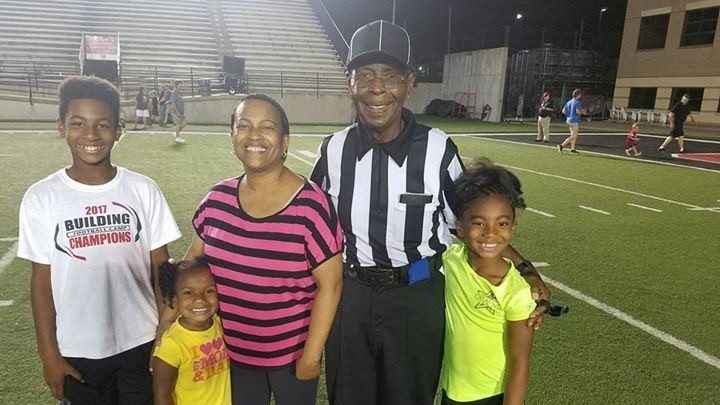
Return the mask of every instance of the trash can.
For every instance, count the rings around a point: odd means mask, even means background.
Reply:
[[[212,94],[211,90],[210,79],[201,79],[199,80],[198,81],[198,90],[200,95],[203,96],[209,96]]]

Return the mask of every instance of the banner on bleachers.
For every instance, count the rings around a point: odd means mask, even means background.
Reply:
[[[94,60],[119,61],[119,41],[117,35],[100,35],[84,34],[83,47],[84,58],[87,60]]]

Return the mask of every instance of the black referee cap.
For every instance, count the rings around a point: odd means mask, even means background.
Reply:
[[[360,66],[375,63],[384,63],[409,68],[410,56],[410,39],[408,33],[401,27],[389,22],[381,20],[377,20],[358,28],[352,36],[346,65],[349,72]]]

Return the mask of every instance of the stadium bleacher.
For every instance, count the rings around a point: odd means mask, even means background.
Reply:
[[[190,81],[194,89],[196,79],[209,79],[216,83],[222,83],[222,54],[228,54],[246,59],[247,91],[314,92],[346,92],[343,64],[307,0],[186,0],[182,2],[161,0],[3,0],[0,5],[3,18],[0,24],[0,94],[21,94],[32,87],[35,97],[53,97],[56,85],[65,76],[80,73],[79,55],[82,33],[119,35],[121,84],[127,97],[132,97],[138,86],[155,87],[176,78]]]

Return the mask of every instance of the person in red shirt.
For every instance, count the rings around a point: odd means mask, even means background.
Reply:
[[[631,130],[627,137],[625,141],[625,151],[626,155],[630,156],[632,151],[634,156],[640,156],[643,154],[638,150],[637,146],[639,139],[638,135],[639,127],[639,123],[633,123]]]

